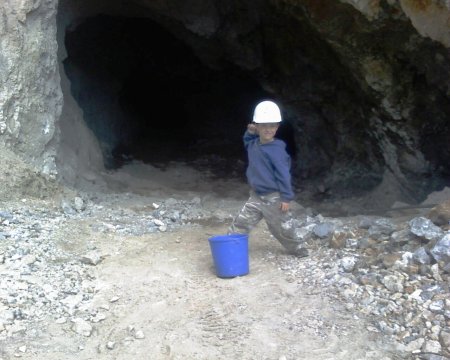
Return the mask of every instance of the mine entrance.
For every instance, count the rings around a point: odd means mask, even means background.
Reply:
[[[242,134],[252,115],[253,108],[258,101],[270,97],[249,75],[230,64],[223,64],[219,70],[209,68],[198,59],[190,48],[153,21],[145,18],[132,18],[98,15],[87,19],[73,29],[65,31],[65,44],[68,56],[64,61],[64,69],[71,83],[71,92],[83,111],[84,120],[100,142],[106,167],[116,168],[133,159],[155,164],[183,160],[193,161],[210,156],[219,156],[232,163],[245,157],[241,142]]]

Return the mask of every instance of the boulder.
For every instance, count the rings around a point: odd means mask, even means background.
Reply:
[[[427,218],[431,220],[434,224],[439,226],[448,225],[450,221],[450,200],[447,201],[442,203],[438,205],[431,209],[429,213],[427,214]]]

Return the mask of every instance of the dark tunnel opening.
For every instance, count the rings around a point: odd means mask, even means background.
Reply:
[[[140,160],[146,163],[159,164],[171,161],[193,161],[209,156],[217,156],[234,165],[238,160],[246,160],[241,138],[247,123],[251,121],[253,109],[257,102],[271,97],[247,73],[229,64],[219,70],[208,68],[198,59],[190,48],[150,19],[117,17],[99,15],[87,19],[74,29],[66,30],[65,43],[68,56],[64,61],[65,72],[70,80],[72,94],[83,111],[84,120],[98,139],[102,149],[105,166],[109,168],[118,168],[131,160]],[[279,136],[286,141],[290,154],[295,157],[295,143],[291,125],[285,122],[279,131]]]

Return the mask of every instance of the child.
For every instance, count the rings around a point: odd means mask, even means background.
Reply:
[[[287,145],[282,141],[274,137],[282,120],[279,108],[273,101],[263,101],[257,105],[254,112],[253,123],[249,124],[244,135],[244,144],[248,154],[248,167],[246,173],[251,190],[249,198],[230,226],[229,233],[248,233],[261,219],[265,219],[270,231],[290,253],[300,257],[308,256],[308,250],[301,247],[292,230],[287,224],[291,223],[290,203],[294,198],[291,182],[290,169],[290,158],[285,149]]]

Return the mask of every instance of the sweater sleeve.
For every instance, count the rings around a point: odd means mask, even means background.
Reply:
[[[284,202],[288,202],[294,199],[295,196],[292,187],[291,183],[290,164],[290,158],[284,149],[278,148],[279,151],[274,152],[270,154],[271,158],[272,165],[274,170],[274,175],[279,189],[281,200]]]
[[[260,136],[256,134],[252,134],[247,131],[245,131],[243,138],[244,145],[247,150],[248,146],[251,142],[259,137]]]

